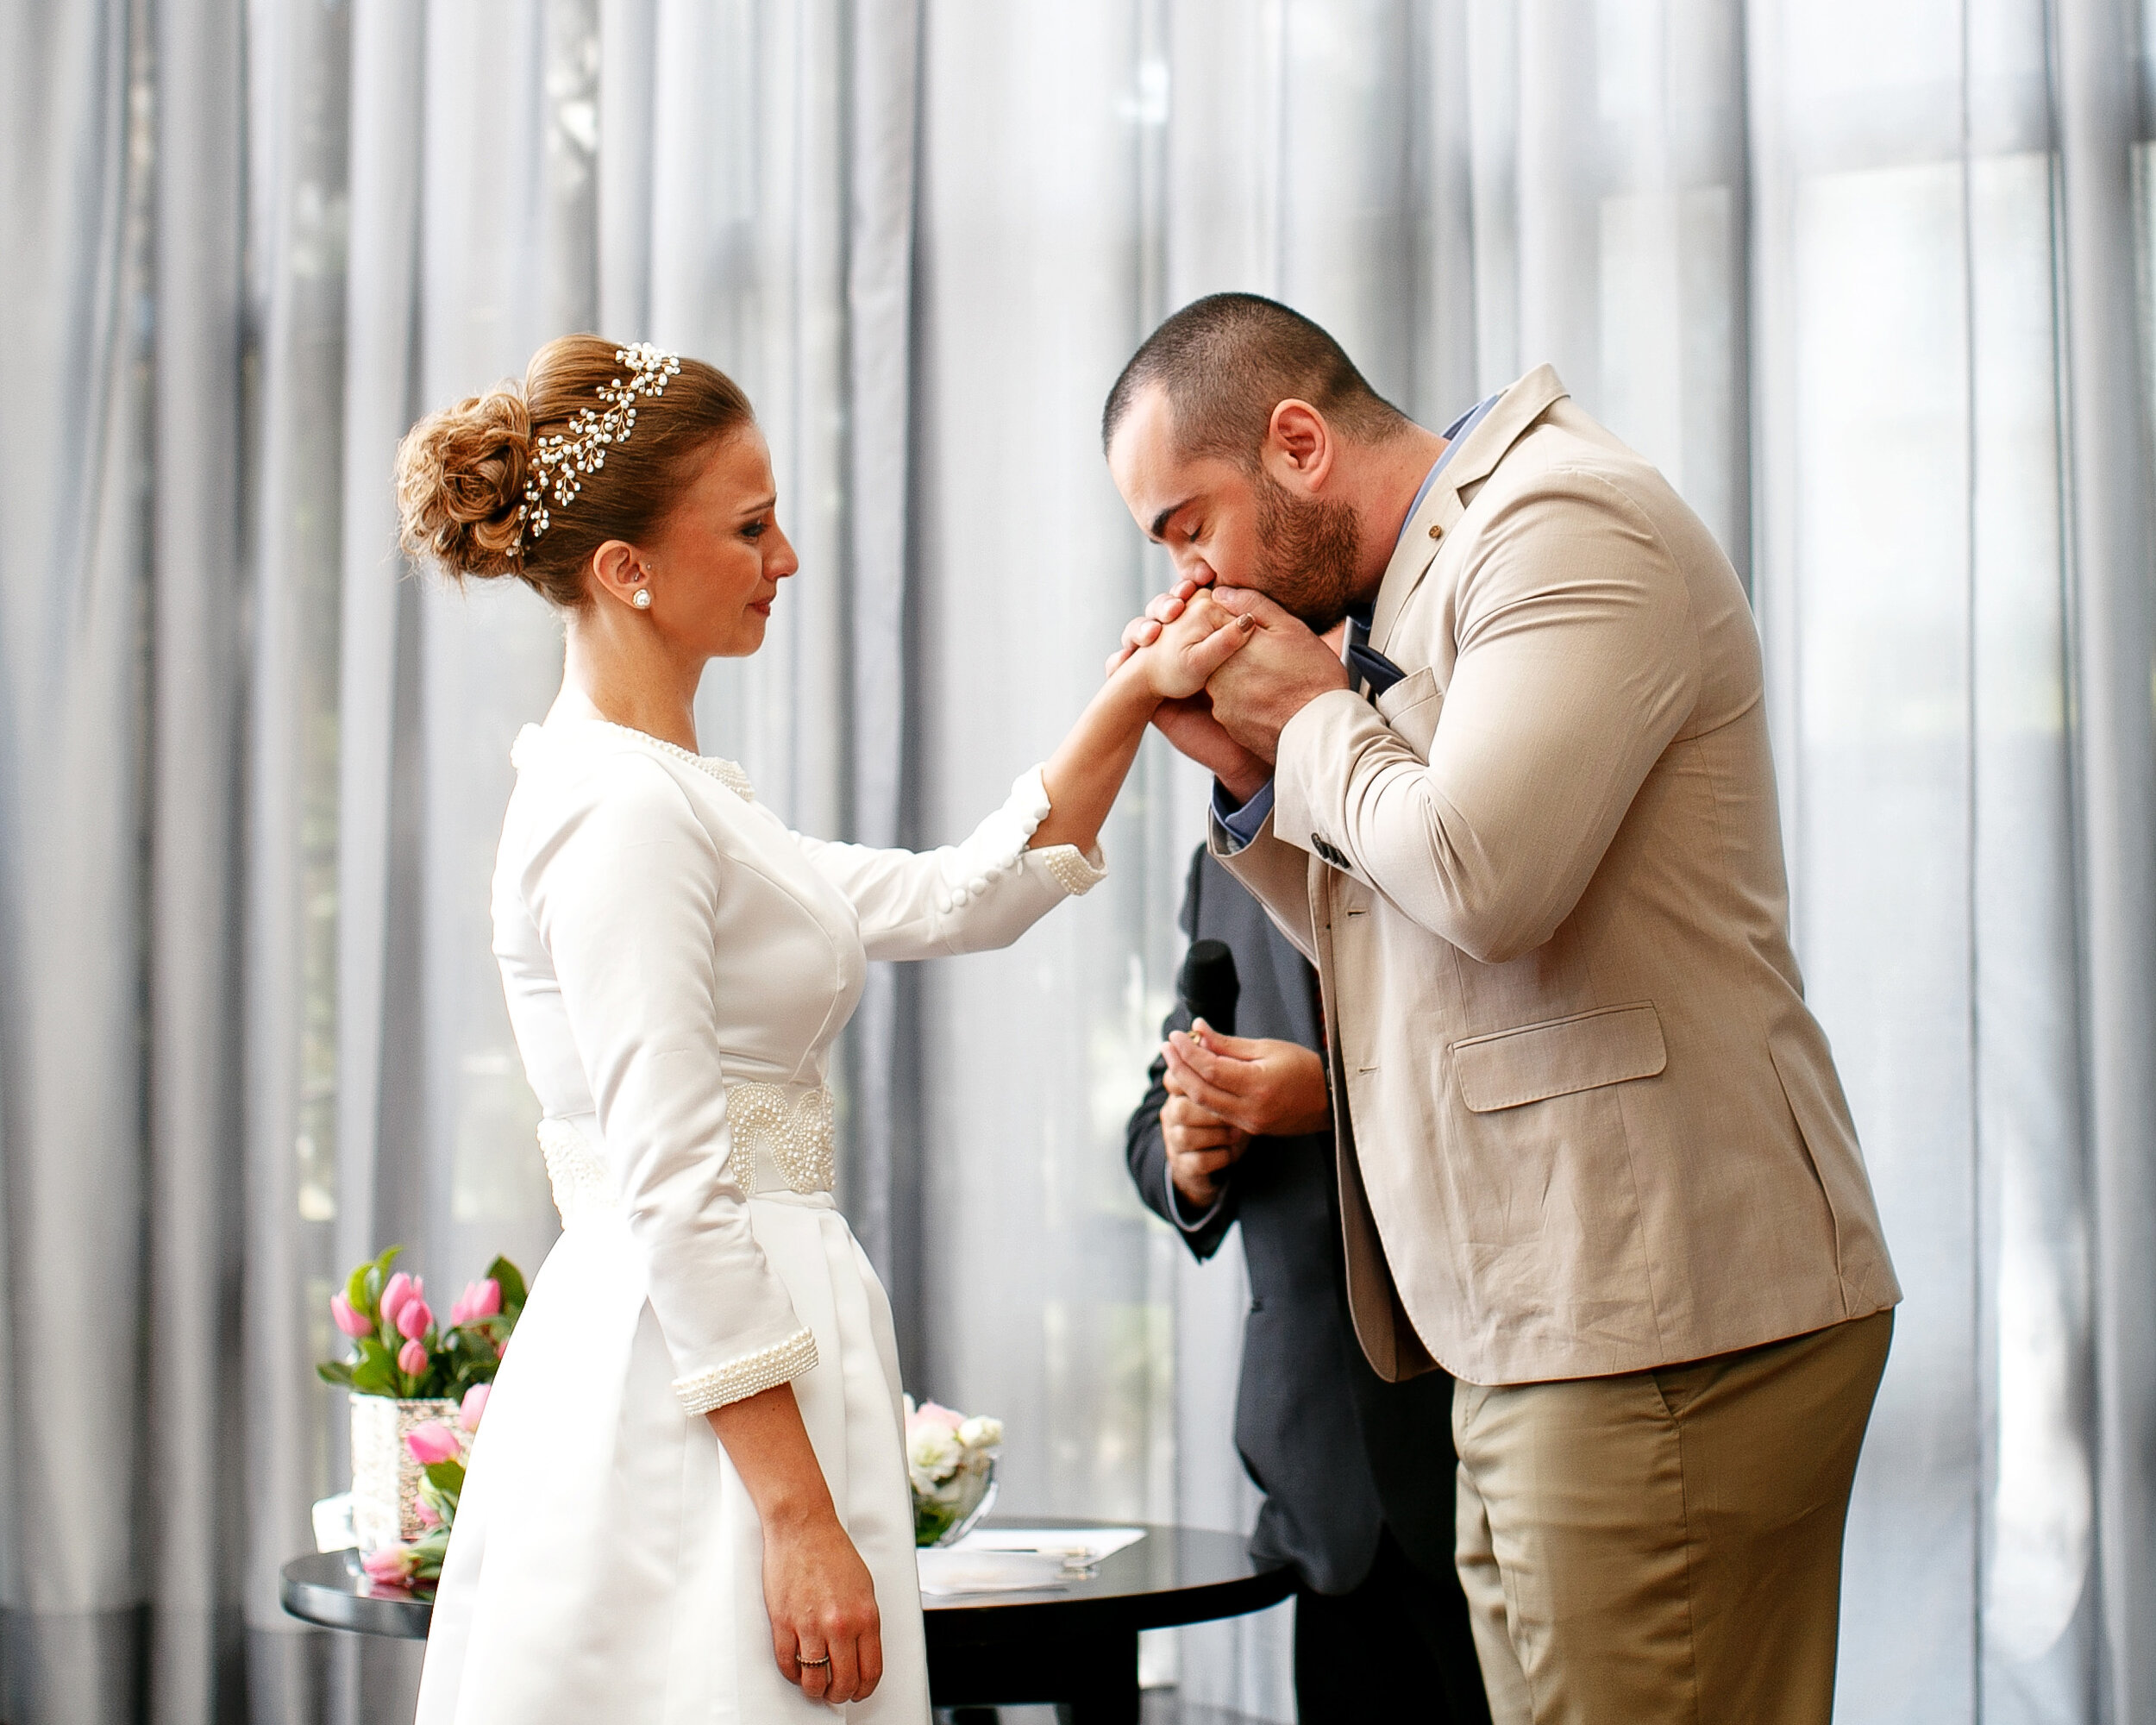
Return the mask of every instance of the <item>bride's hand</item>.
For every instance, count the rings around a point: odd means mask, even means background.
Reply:
[[[1269,764],[1234,741],[1213,717],[1208,696],[1201,687],[1188,694],[1161,699],[1151,722],[1178,751],[1213,773],[1238,803],[1246,801],[1271,775]],[[1106,669],[1111,678],[1131,656],[1154,648],[1169,628],[1181,620],[1194,599],[1210,581],[1202,582],[1184,578],[1153,599],[1142,615],[1127,624],[1117,650],[1107,661]],[[1205,605],[1213,606],[1210,593],[1206,593]]]
[[[879,1683],[884,1666],[873,1579],[840,1521],[789,1383],[710,1409],[705,1417],[754,1504],[761,1529],[764,1593],[778,1669],[811,1699],[838,1703],[867,1697]]]
[[[1153,640],[1126,656],[1122,668],[1139,674],[1156,698],[1164,701],[1187,699],[1200,693],[1212,675],[1255,635],[1254,622],[1216,603],[1210,592],[1200,591],[1181,603],[1175,617],[1161,624]]]
[[[870,1574],[835,1513],[824,1512],[793,1524],[768,1524],[763,1530],[763,1584],[778,1668],[810,1698],[834,1704],[865,1699],[875,1690],[883,1671],[879,1614]]]
[[[1203,582],[1191,578],[1180,579],[1165,592],[1155,597],[1140,615],[1125,626],[1117,650],[1108,657],[1104,673],[1111,676],[1132,654],[1152,643],[1160,636],[1163,627],[1180,617],[1188,602],[1201,586],[1211,585],[1210,571]]]

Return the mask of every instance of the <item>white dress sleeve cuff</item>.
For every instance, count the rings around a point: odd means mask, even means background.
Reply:
[[[986,894],[996,882],[1025,869],[1029,860],[1037,859],[1068,895],[1081,895],[1106,877],[1106,865],[1097,844],[1089,856],[1069,845],[1048,846],[1037,851],[1029,851],[1030,842],[1051,808],[1040,765],[1018,775],[1005,804],[989,815],[962,844],[942,854],[948,859],[935,905],[938,913],[948,915]]]
[[[1082,896],[1107,877],[1107,867],[1098,844],[1089,855],[1080,852],[1075,845],[1065,844],[1045,847],[1037,853],[1041,864],[1069,896]]]
[[[812,1369],[818,1363],[818,1349],[812,1332],[805,1327],[785,1340],[723,1364],[674,1380],[672,1387],[687,1414],[699,1415],[791,1381]]]

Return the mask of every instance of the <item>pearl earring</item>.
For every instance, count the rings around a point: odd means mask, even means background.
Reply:
[[[653,603],[649,590],[640,590],[634,594],[631,602],[634,606],[640,610],[649,610]]]

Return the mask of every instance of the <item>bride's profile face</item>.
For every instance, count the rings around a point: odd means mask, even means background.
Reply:
[[[759,429],[751,425],[714,445],[674,510],[643,549],[654,602],[648,614],[651,624],[693,656],[730,658],[752,655],[761,646],[780,582],[797,571],[798,557],[775,518],[775,492],[768,445]]]

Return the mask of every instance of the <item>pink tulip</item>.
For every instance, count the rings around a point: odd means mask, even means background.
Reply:
[[[501,1310],[501,1296],[498,1281],[490,1277],[469,1284],[452,1308],[452,1323],[460,1325],[497,1314]]]
[[[418,1426],[406,1434],[405,1442],[411,1455],[423,1465],[430,1465],[455,1458],[461,1452],[461,1444],[456,1433],[445,1423],[436,1420]]]
[[[379,1584],[402,1586],[407,1584],[417,1570],[419,1561],[418,1555],[400,1544],[377,1548],[362,1555],[362,1565],[370,1580]]]
[[[416,1518],[423,1526],[431,1528],[441,1525],[441,1518],[429,1503],[423,1498],[416,1501],[413,1507]]]
[[[429,1358],[429,1352],[420,1339],[408,1339],[397,1356],[399,1368],[406,1374],[415,1377],[423,1376],[428,1369]]]
[[[424,1335],[434,1322],[434,1316],[425,1299],[416,1295],[404,1302],[396,1315],[394,1321],[397,1331],[409,1339],[416,1340]]]
[[[479,1427],[491,1393],[491,1383],[479,1383],[468,1389],[462,1400],[458,1415],[458,1423],[468,1433],[475,1433]]]
[[[412,1279],[404,1272],[400,1271],[393,1274],[381,1293],[379,1303],[380,1310],[385,1320],[393,1324],[400,1309],[416,1291]]]
[[[345,1336],[354,1339],[365,1338],[373,1333],[374,1325],[354,1309],[342,1291],[333,1295],[331,1302],[333,1319],[337,1327]]]

